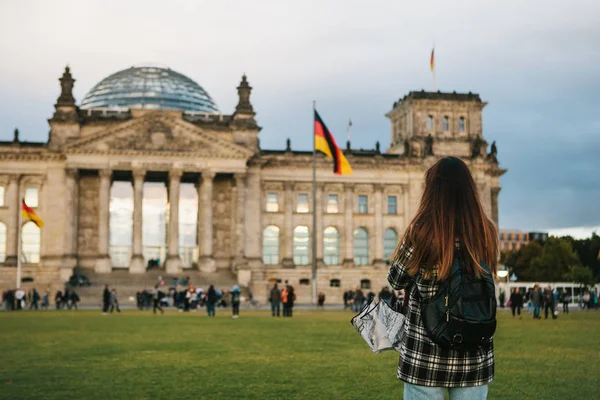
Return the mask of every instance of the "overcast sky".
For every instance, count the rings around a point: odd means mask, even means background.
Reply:
[[[444,91],[476,92],[488,103],[484,111],[484,136],[489,142],[497,140],[499,162],[509,172],[501,178],[500,227],[526,230],[600,226],[600,2],[583,0],[455,1],[238,1],[0,1],[0,140],[11,140],[14,127],[20,128],[22,140],[47,141],[49,119],[59,92],[58,78],[68,63],[75,78],[75,97],[79,103],[91,87],[109,74],[130,66],[150,62],[163,64],[190,77],[208,91],[223,113],[233,113],[237,98],[236,87],[245,72],[254,90],[251,99],[263,130],[260,135],[262,148],[284,148],[287,136],[296,150],[312,148],[312,99],[339,142],[344,144],[347,119],[353,118],[352,147],[373,148],[377,139],[387,149],[390,129],[385,116],[393,102],[411,90],[432,89],[428,58],[435,42],[437,88]]]

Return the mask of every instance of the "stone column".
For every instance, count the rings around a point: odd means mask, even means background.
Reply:
[[[496,225],[497,229],[499,226],[499,220],[498,205],[498,201],[499,193],[501,189],[500,187],[493,187],[491,190],[491,204],[492,216],[492,220]]]
[[[316,213],[317,217],[316,232],[316,252],[317,266],[322,267],[325,265],[323,261],[324,254],[323,253],[323,249],[324,245],[323,240],[324,231],[323,222],[323,183],[317,183],[316,198],[316,210],[312,210]]]
[[[384,238],[383,215],[383,192],[383,185],[374,185],[375,194],[374,192],[375,208],[375,235],[373,239],[375,240],[375,256],[374,265],[377,267],[385,267],[384,256]]]
[[[98,244],[98,252],[95,269],[95,273],[110,273],[112,270],[112,263],[109,254],[109,212],[110,194],[112,171],[108,169],[99,170],[100,183],[99,186],[99,199]]]
[[[344,248],[344,255],[343,266],[348,267],[354,267],[354,254],[353,243],[354,239],[353,235],[354,231],[353,222],[354,205],[353,196],[354,196],[352,184],[345,184],[345,193],[344,198],[345,202],[344,209],[345,218],[344,219],[344,239],[345,243]]]
[[[75,168],[67,168],[65,171],[65,205],[67,212],[64,221],[64,229],[65,237],[63,263],[63,267],[74,268],[77,262],[76,254],[77,252],[75,239],[77,230],[77,186],[78,170]]]
[[[293,221],[294,198],[293,183],[289,181],[285,182],[284,215],[283,238],[284,236],[283,245],[283,255],[282,266],[285,268],[293,267],[293,228],[294,230]]]
[[[199,215],[201,215],[202,236],[200,241],[201,245],[201,256],[199,262],[199,267],[202,272],[212,272],[216,271],[216,265],[213,256],[213,212],[212,208],[213,202],[213,180],[216,174],[212,171],[204,171],[202,174],[202,180],[199,197],[200,201]]]
[[[19,186],[20,182],[20,175],[10,175],[6,196],[8,209],[7,229],[6,246],[6,254],[5,265],[10,266],[17,266],[18,242],[18,237],[17,236],[19,231],[18,226],[19,214],[21,211],[19,194],[20,190]]]
[[[236,270],[245,264],[244,243],[244,222],[245,218],[244,209],[246,189],[246,175],[242,173],[238,173],[234,175],[235,183],[235,196],[236,202],[234,208],[233,233],[234,244],[233,251],[233,256],[234,260],[233,265],[234,269]]]
[[[180,180],[183,172],[179,170],[171,170],[169,173],[169,192],[168,196],[169,200],[169,212],[168,235],[168,252],[166,264],[166,272],[172,274],[181,272],[182,268],[182,262],[179,253],[179,208],[180,186]]]
[[[262,221],[262,215],[264,204],[264,199],[261,186],[260,171],[259,167],[255,166],[248,167],[246,180],[245,207],[245,225],[244,238],[245,254],[249,268],[254,269],[258,269],[263,267],[262,258],[262,234],[264,227]]]
[[[135,170],[132,172],[133,178],[133,198],[134,202],[133,215],[132,250],[132,256],[129,267],[129,272],[133,274],[142,273],[146,271],[145,261],[143,255],[142,233],[143,231],[143,188],[146,171],[144,170]]]

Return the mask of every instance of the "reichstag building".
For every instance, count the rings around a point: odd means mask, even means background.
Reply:
[[[102,79],[77,105],[72,93],[75,80],[67,66],[60,80],[61,91],[49,122],[50,130],[47,143],[21,141],[17,131],[0,144],[0,284],[3,289],[15,286],[17,253],[21,250],[24,276],[31,276],[40,285],[59,288],[75,269],[99,277],[115,274],[141,280],[150,265],[162,270],[164,276],[194,275],[207,280],[196,284],[206,285],[224,275],[251,291],[263,303],[270,283],[279,280],[295,286],[299,302],[311,302],[312,232],[316,230],[318,290],[326,293],[328,303],[340,303],[343,291],[360,286],[378,291],[386,284],[386,262],[418,206],[423,187],[424,172],[441,156],[459,156],[468,163],[479,187],[485,210],[493,220],[498,221],[499,178],[505,171],[498,166],[495,145],[489,146],[482,133],[482,110],[485,104],[476,93],[411,92],[393,104],[387,115],[392,128],[388,149],[357,150],[346,144],[344,152],[354,172],[343,176],[334,175],[330,158],[317,157],[316,209],[312,210],[312,152],[291,149],[271,150],[260,148],[257,115],[251,103],[251,88],[245,75],[237,87],[239,101],[233,113],[222,113],[207,92],[193,80],[168,68],[142,66],[125,69]],[[44,220],[43,229],[25,220],[21,230],[22,246],[18,250],[17,229],[21,198]],[[312,212],[317,213],[317,225],[312,227]]]

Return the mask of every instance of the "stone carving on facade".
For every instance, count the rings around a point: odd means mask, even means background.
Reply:
[[[430,156],[434,156],[433,149],[433,138],[431,134],[429,134],[425,140],[425,144],[424,155],[425,157]]]
[[[497,148],[496,143],[497,142],[493,141],[491,147],[490,153],[487,155],[487,159],[492,161],[493,162],[497,163],[498,162],[497,157]]]
[[[284,186],[283,182],[269,181],[262,181],[261,183],[263,191],[271,191],[275,192],[284,190]]]
[[[229,180],[222,180],[216,179],[214,183],[213,222],[214,230],[213,234],[214,242],[213,252],[214,258],[227,258],[231,256],[231,251],[232,213],[232,182]]]
[[[412,141],[410,144],[411,152],[411,157],[417,157],[417,158],[421,156],[421,144],[416,141]]]
[[[210,131],[206,132],[195,126],[169,117],[151,117],[143,116],[76,141],[65,146],[69,152],[75,152],[96,153],[104,151],[117,152],[132,151],[150,153],[162,153],[166,155],[170,153],[191,153],[207,157],[227,158],[231,159],[242,158],[246,159],[254,154],[252,150],[228,141]]]
[[[312,183],[302,182],[295,182],[294,185],[294,190],[297,192],[309,192],[309,190],[312,194]]]
[[[354,192],[359,193],[373,193],[374,191],[374,185],[368,184],[358,184],[354,186]]]
[[[482,139],[478,136],[476,136],[472,141],[472,145],[471,158],[476,158],[481,157],[482,149],[482,148],[485,143],[483,139]]]

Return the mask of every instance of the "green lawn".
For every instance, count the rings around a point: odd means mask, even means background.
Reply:
[[[243,311],[239,320],[232,320],[228,311],[217,310],[217,319],[208,319],[203,312],[184,314],[171,311],[162,316],[153,316],[150,312],[126,311],[121,315],[103,316],[97,311],[0,313],[0,399],[124,399],[402,399],[402,383],[396,379],[397,354],[391,351],[374,356],[349,323],[350,313],[338,311],[298,311],[292,320],[274,319],[265,311]],[[591,399],[600,397],[600,312],[574,312],[557,320],[514,320],[502,311],[496,336],[496,379],[490,386],[490,399]]]

